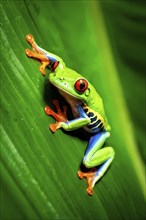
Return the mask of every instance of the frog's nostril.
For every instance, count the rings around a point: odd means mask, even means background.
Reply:
[[[64,77],[61,77],[60,80],[64,80]]]
[[[68,87],[68,85],[65,81],[64,86],[67,87]]]

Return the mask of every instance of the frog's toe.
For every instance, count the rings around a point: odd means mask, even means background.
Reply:
[[[59,100],[55,99],[54,98],[53,103],[58,111],[58,108],[60,110]]]
[[[87,191],[87,192],[91,197],[93,194],[93,188],[90,186],[89,186],[86,191]]]
[[[83,179],[84,175],[84,173],[80,171],[77,172],[79,173],[77,173],[79,178],[82,179]]]
[[[66,120],[67,122],[67,106],[65,104],[63,107],[63,113],[64,117]]]
[[[27,34],[26,36],[26,40],[31,44],[35,43],[34,42],[34,38],[31,34]]]
[[[46,106],[45,109],[44,109],[46,114],[48,115],[52,115],[52,109],[48,106]]]
[[[33,52],[31,50],[27,49],[26,48],[25,52],[28,57],[33,57]]]

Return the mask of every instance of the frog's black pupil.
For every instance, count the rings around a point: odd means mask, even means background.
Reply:
[[[84,89],[85,85],[84,81],[83,83],[82,81],[80,85],[80,90]]]

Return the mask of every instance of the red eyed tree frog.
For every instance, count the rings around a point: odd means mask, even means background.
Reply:
[[[50,128],[52,132],[56,132],[57,129],[62,128],[66,131],[71,131],[83,127],[86,131],[91,133],[91,137],[88,144],[87,149],[83,158],[83,163],[86,168],[92,168],[87,172],[83,172],[79,170],[78,173],[79,178],[87,178],[88,185],[87,192],[89,195],[93,195],[93,188],[95,184],[105,173],[114,159],[115,153],[111,146],[105,147],[102,150],[101,148],[106,140],[110,135],[110,126],[109,126],[106,118],[102,100],[100,96],[96,91],[92,85],[82,76],[73,70],[68,68],[65,64],[63,60],[59,57],[41,48],[35,43],[34,38],[31,34],[26,35],[26,39],[32,47],[33,51],[26,49],[25,51],[27,56],[30,57],[35,58],[41,61],[42,65],[40,66],[40,70],[43,75],[45,75],[45,68],[48,67],[51,69],[51,73],[49,75],[49,81],[58,89],[60,93],[70,105],[73,115],[75,119],[68,121],[66,112],[67,108],[65,106],[62,111],[57,100],[53,100],[57,110],[56,114],[49,106],[45,106],[45,111],[47,115],[51,115],[58,121],[54,124],[50,124]]]

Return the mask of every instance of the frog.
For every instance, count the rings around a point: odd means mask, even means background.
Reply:
[[[71,131],[76,130],[82,128],[90,134],[90,138],[82,160],[82,164],[86,169],[83,171],[80,167],[77,174],[80,179],[86,178],[88,186],[86,190],[89,195],[92,196],[94,192],[94,187],[97,182],[101,179],[109,168],[115,156],[115,152],[112,146],[103,146],[110,135],[111,128],[107,120],[104,108],[103,100],[99,94],[88,80],[84,77],[75,71],[67,67],[65,63],[62,58],[50,52],[49,52],[38,46],[34,39],[33,35],[27,33],[26,39],[31,46],[33,50],[25,49],[25,54],[29,57],[37,59],[41,62],[40,71],[44,77],[45,76],[47,67],[51,70],[49,74],[48,79],[51,84],[57,88],[60,94],[66,101],[69,105],[71,109],[73,115],[73,119],[68,120],[67,115],[67,106],[63,106],[61,107],[59,101],[56,99],[52,101],[57,111],[52,110],[49,106],[45,106],[45,112],[48,116],[52,116],[56,121],[54,124],[50,124],[50,130],[54,133],[59,129],[63,129],[66,131]]]

